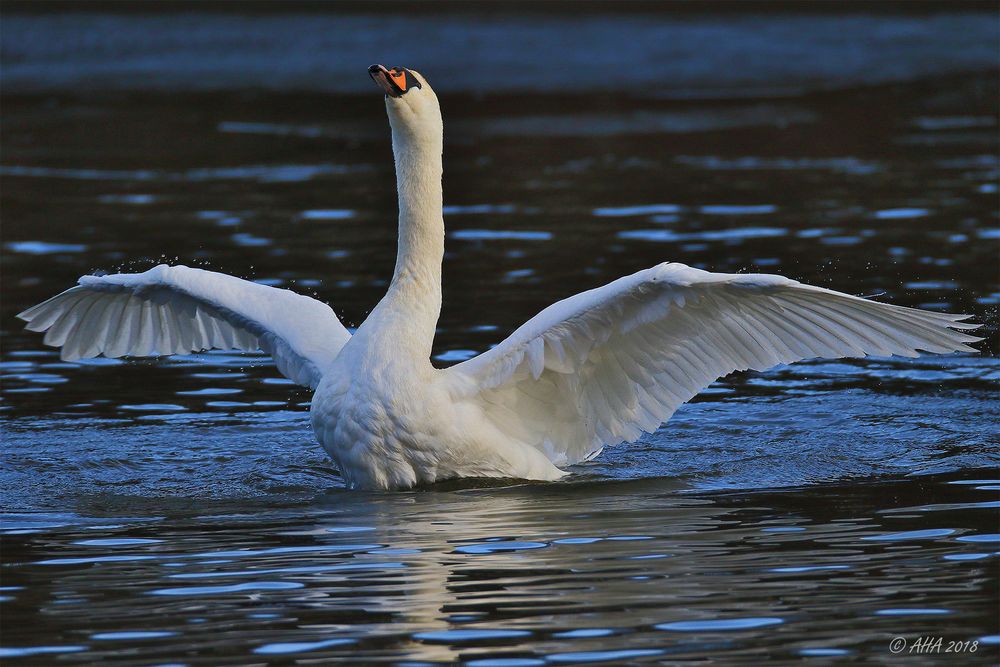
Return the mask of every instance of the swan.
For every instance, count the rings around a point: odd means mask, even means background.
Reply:
[[[445,236],[442,208],[443,122],[437,98],[425,78],[414,70],[373,65],[368,74],[383,89],[391,132],[398,191],[398,246],[394,274],[384,297],[352,336],[327,304],[296,293],[197,268],[161,265],[144,272],[81,276],[77,285],[19,314],[30,331],[45,332],[44,343],[61,348],[62,359],[183,354],[212,348],[267,351],[283,375],[314,390],[310,411],[315,435],[353,489],[402,489],[452,478],[480,476],[554,481],[567,474],[563,468],[595,457],[606,446],[632,441],[666,421],[678,407],[721,376],[740,369],[760,370],[807,358],[831,358],[977,351],[967,344],[982,340],[963,331],[978,328],[966,316],[901,307],[812,286],[779,275],[711,273],[678,263],[662,263],[550,305],[492,349],[447,369],[434,368],[429,357],[442,300],[441,271]]]

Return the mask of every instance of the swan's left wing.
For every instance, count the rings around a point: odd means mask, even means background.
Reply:
[[[559,302],[542,311],[493,349],[444,371],[456,399],[473,401],[499,430],[546,453],[558,465],[573,464],[596,454],[603,446],[636,439],[644,432],[652,432],[682,404],[718,378],[736,370],[760,370],[802,359],[890,355],[917,356],[917,349],[932,352],[976,351],[966,344],[980,339],[952,329],[974,329],[976,325],[961,322],[966,316],[925,311],[880,303],[801,283],[776,275],[711,273],[673,262],[645,270]]]
[[[288,290],[261,285],[224,274],[189,267],[160,265],[143,273],[80,277],[79,285],[19,314],[30,331],[46,331],[45,344],[61,347],[61,358],[68,360],[93,357],[152,356],[183,354],[212,348],[250,351],[261,349],[271,354],[280,372],[298,384],[315,388],[326,368],[351,336],[327,304]]]

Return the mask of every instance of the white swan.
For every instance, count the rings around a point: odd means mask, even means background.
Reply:
[[[352,337],[327,305],[308,297],[205,270],[163,264],[143,273],[81,277],[78,285],[20,314],[31,331],[45,331],[45,343],[61,347],[63,359],[168,355],[212,348],[268,351],[284,376],[315,390],[310,413],[315,434],[353,488],[398,489],[455,477],[497,477],[554,480],[566,474],[558,468],[594,457],[604,446],[632,440],[659,427],[679,406],[719,377],[738,369],[762,369],[802,359],[893,355],[916,356],[917,349],[940,353],[975,350],[966,344],[980,339],[959,331],[977,328],[965,316],[924,311],[870,301],[774,275],[711,273],[676,263],[661,264],[559,302],[542,311],[493,349],[443,371],[430,365],[431,347],[440,308],[444,229],[442,211],[442,121],[437,98],[421,74],[407,69],[372,66],[368,72],[385,91],[396,166],[399,207],[399,243],[394,277],[385,296]]]

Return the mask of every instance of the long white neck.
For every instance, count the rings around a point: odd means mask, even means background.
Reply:
[[[443,142],[440,130],[417,136],[404,130],[393,129],[392,134],[396,173],[399,213],[397,258],[392,285],[414,284],[422,289],[431,290],[437,297],[439,308],[441,270],[444,248],[444,228],[442,206],[442,158]]]
[[[366,333],[393,347],[397,357],[407,357],[430,366],[429,358],[441,306],[441,268],[444,250],[444,228],[442,206],[442,129],[439,120],[436,126],[413,128],[393,126],[392,135],[397,181],[399,211],[397,260],[391,284],[385,296],[369,318],[372,325]]]

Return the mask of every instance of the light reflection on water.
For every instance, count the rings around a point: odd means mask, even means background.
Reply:
[[[885,660],[890,638],[928,636],[981,641],[974,662],[996,658],[997,442],[994,431],[1000,369],[994,355],[810,362],[723,378],[635,446],[610,448],[563,483],[459,482],[402,494],[345,492],[338,472],[313,441],[308,422],[309,393],[279,377],[267,356],[215,351],[154,361],[95,360],[65,364],[12,316],[94,270],[142,270],[159,261],[182,261],[329,300],[350,327],[359,324],[383,292],[395,258],[394,183],[381,99],[375,96],[215,92],[207,95],[5,96],[2,206],[4,211],[2,399],[2,657],[38,662],[229,663],[340,657],[357,662],[440,661],[484,665],[715,659],[758,665],[761,657]],[[590,96],[441,93],[447,128],[445,303],[432,357],[439,366],[455,363],[486,349],[551,301],[669,259],[719,271],[764,271],[907,305],[970,313],[985,325],[983,351],[996,350],[996,195],[996,77],[974,75],[773,102],[705,103]]]
[[[800,488],[794,493],[741,492],[732,494],[679,493],[685,485],[665,479],[627,482],[587,482],[389,494],[331,490],[304,500],[227,501],[213,509],[171,507],[168,517],[116,517],[120,502],[105,505],[106,518],[85,518],[68,512],[27,514],[5,520],[5,594],[9,611],[43,610],[37,627],[8,627],[4,644],[57,653],[84,651],[95,661],[127,645],[132,655],[148,661],[176,658],[177,637],[191,655],[208,655],[222,641],[232,655],[286,655],[356,659],[361,651],[369,661],[531,658],[559,662],[569,654],[698,656],[707,651],[736,659],[746,651],[766,645],[779,658],[810,651],[859,656],[882,655],[891,636],[950,632],[957,639],[987,638],[995,621],[986,602],[995,593],[994,555],[979,551],[999,538],[977,532],[991,512],[967,501],[991,496],[960,477],[926,476],[918,485],[904,478]],[[894,517],[877,511],[887,496],[911,511]],[[76,642],[40,647],[29,640],[39,632]],[[947,501],[955,510],[920,514],[920,504]],[[983,596],[983,608],[969,607],[969,585]],[[939,623],[959,614],[962,628]]]

